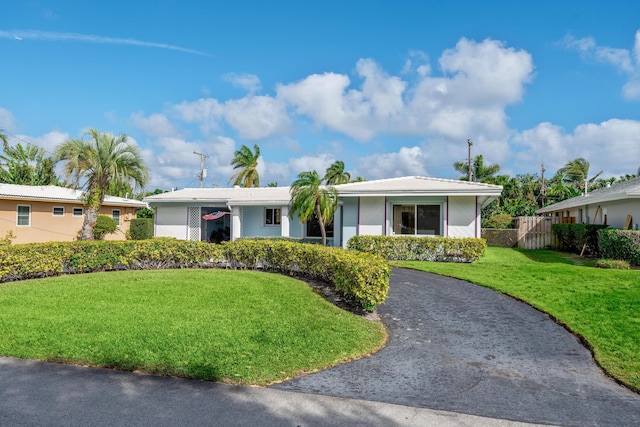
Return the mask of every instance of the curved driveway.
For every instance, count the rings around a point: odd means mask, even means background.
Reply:
[[[370,357],[272,386],[277,389],[383,402],[528,422],[574,426],[621,426],[640,425],[640,396],[618,385],[603,374],[593,361],[590,352],[581,345],[575,337],[545,315],[524,304],[493,291],[459,280],[406,269],[393,269],[388,300],[377,310],[389,331],[390,339],[387,347]]]

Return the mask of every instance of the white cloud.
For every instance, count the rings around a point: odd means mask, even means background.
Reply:
[[[542,123],[532,129],[522,132],[515,137],[514,141],[521,150],[518,154],[518,160],[523,168],[531,169],[531,164],[537,165],[541,162],[545,162],[545,167],[553,173],[567,162],[576,158],[582,157],[589,161],[593,172],[604,170],[606,174],[616,176],[628,173],[635,173],[640,165],[640,121],[612,119],[598,124],[584,124],[575,128],[572,133],[565,133],[562,128],[548,123]]]
[[[141,113],[133,113],[131,117],[134,125],[142,130],[147,134],[154,137],[168,137],[177,136],[178,133],[173,125],[165,115],[157,113],[146,117]]]
[[[223,110],[223,116],[226,122],[238,132],[241,138],[249,140],[258,140],[270,137],[276,135],[284,135],[290,132],[291,122],[287,114],[284,103],[277,99],[267,96],[249,96],[236,100],[231,100],[224,103]]]
[[[214,131],[219,129],[219,121],[222,117],[223,113],[223,106],[219,103],[217,99],[207,98],[203,98],[192,102],[185,101],[173,107],[173,109],[177,114],[178,118],[189,123],[198,123],[203,134],[207,135]]]
[[[15,129],[15,120],[13,115],[10,111],[0,107],[0,129],[1,129],[7,132],[13,132]]]
[[[150,42],[129,38],[118,38],[76,33],[70,33],[32,30],[20,30],[8,31],[0,30],[0,38],[9,39],[47,41],[76,41],[99,44],[131,45],[135,46],[165,49],[179,51],[204,56],[212,56],[207,53],[191,49],[168,44]]]
[[[427,176],[426,164],[428,159],[427,156],[420,147],[402,147],[398,152],[392,153],[376,154],[362,158],[358,160],[355,175],[364,177],[369,180],[393,177],[408,176]]]
[[[565,47],[579,51],[583,58],[590,59],[615,66],[620,71],[628,75],[629,81],[623,86],[622,93],[625,98],[631,100],[640,100],[640,30],[637,30],[635,34],[634,46],[632,50],[597,45],[595,39],[591,37],[577,39],[571,36],[567,36],[563,39],[562,43]]]
[[[38,137],[33,137],[25,135],[18,135],[14,138],[10,139],[10,143],[20,143],[24,145],[27,143],[43,148],[50,156],[58,146],[70,138],[69,133],[57,131],[52,131]]]
[[[251,96],[262,89],[260,79],[256,75],[245,73],[228,73],[223,76],[224,79],[232,84],[233,86],[241,88],[247,91]]]

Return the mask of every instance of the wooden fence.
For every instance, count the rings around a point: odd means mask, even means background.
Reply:
[[[558,217],[530,216],[528,217],[518,217],[516,221],[516,227],[518,230],[518,240],[517,247],[523,249],[543,249],[557,246],[557,242],[552,233],[552,224],[558,223]]]

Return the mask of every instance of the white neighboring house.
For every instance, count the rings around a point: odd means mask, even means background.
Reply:
[[[346,247],[349,238],[356,235],[406,235],[423,236],[480,237],[481,231],[480,213],[482,208],[501,195],[502,186],[454,180],[412,176],[344,184],[335,186],[339,196],[339,206],[332,225],[328,230],[329,245]],[[151,207],[156,207],[155,224],[155,236],[204,241],[233,240],[243,237],[258,237],[279,236],[308,239],[320,239],[320,233],[315,220],[301,225],[298,217],[289,218],[290,187],[185,189],[151,196],[144,199]]]
[[[582,195],[553,204],[537,210],[537,214],[551,215],[562,218],[570,218],[565,222],[571,222],[591,224],[607,224],[612,228],[624,229],[629,215],[631,217],[630,228],[637,229],[640,222],[640,177],[629,180],[615,183],[608,187],[591,191],[586,195]]]

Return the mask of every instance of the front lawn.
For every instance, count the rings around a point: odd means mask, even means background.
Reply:
[[[547,313],[587,340],[598,362],[609,374],[635,391],[640,391],[640,270],[618,270],[593,268],[589,262],[564,254],[546,250],[532,251],[490,247],[483,258],[471,264],[464,264],[406,261],[393,262],[395,266],[412,268],[458,278],[490,288],[518,298]]]
[[[383,326],[337,308],[318,295],[305,283],[281,275],[249,271],[207,270],[182,270],[129,271],[65,276],[0,284],[0,355],[88,365],[234,383],[269,384],[365,355],[381,347],[386,337]]]

